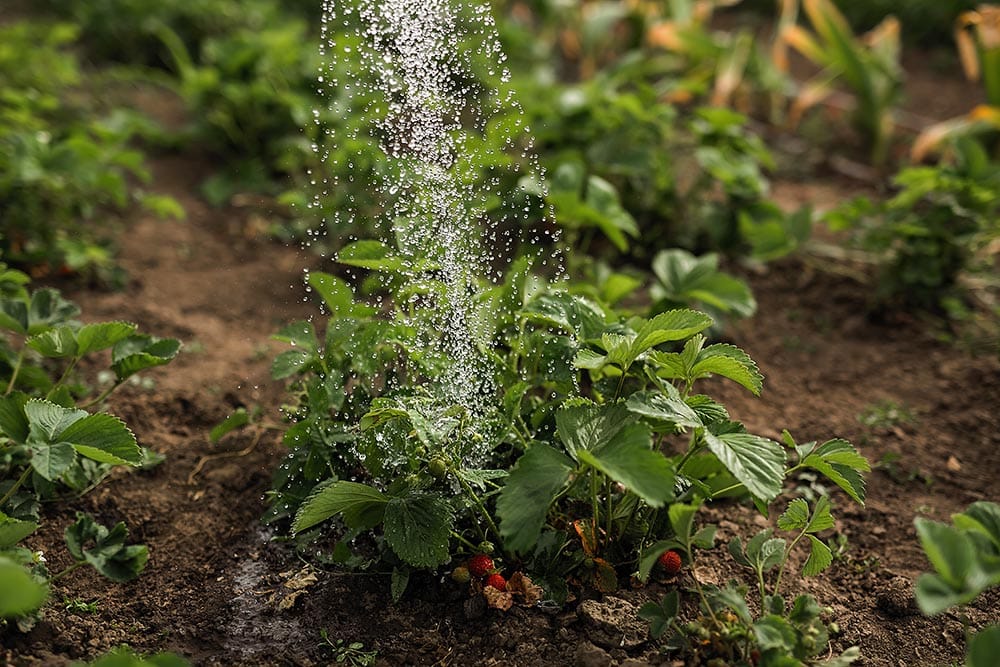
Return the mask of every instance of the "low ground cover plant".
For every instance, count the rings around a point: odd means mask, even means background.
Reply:
[[[845,440],[798,444],[787,435],[783,444],[747,432],[715,399],[696,390],[708,376],[725,377],[757,395],[764,381],[755,363],[741,349],[705,338],[714,321],[707,314],[683,308],[630,318],[530,273],[526,259],[516,263],[501,285],[482,284],[475,299],[475,345],[481,350],[497,388],[484,407],[443,402],[433,382],[447,370],[447,362],[418,338],[435,299],[405,298],[417,284],[421,294],[436,294],[434,273],[419,273],[415,283],[402,278],[402,264],[387,249],[362,261],[350,245],[340,256],[347,264],[399,274],[389,309],[375,309],[336,276],[313,272],[309,281],[331,315],[322,333],[305,321],[288,326],[276,336],[294,346],[275,359],[273,376],[290,379],[295,399],[285,408],[291,422],[285,438],[290,453],[276,474],[269,519],[292,519],[293,530],[315,537],[328,530],[336,542],[329,558],[347,566],[391,572],[393,596],[401,596],[415,572],[452,569],[452,577],[499,609],[546,600],[562,605],[577,588],[614,593],[634,576],[646,581],[660,558],[693,560],[695,550],[714,546],[714,527],[694,528],[699,507],[724,498],[751,498],[763,511],[783,493],[786,478],[806,468],[825,476],[853,499],[863,503],[866,462]],[[793,499],[778,526],[794,533],[791,540],[758,535],[737,560],[757,568],[759,582],[799,544],[808,545],[807,575],[817,573],[831,563],[831,551],[815,534],[831,528],[830,502],[823,497],[813,505]],[[759,623],[801,633],[819,622],[816,604],[799,601],[786,611],[779,574],[773,589],[760,589],[771,615]],[[825,638],[809,646],[765,644],[777,654],[786,648],[805,659],[825,649]],[[746,621],[745,657],[759,645]]]
[[[43,553],[30,549],[26,540],[41,526],[42,501],[82,495],[97,486],[115,466],[149,466],[161,459],[138,445],[134,435],[120,419],[106,412],[93,411],[115,390],[140,371],[170,362],[179,351],[180,341],[138,334],[136,325],[122,321],[82,324],[75,319],[80,309],[51,288],[28,290],[29,277],[0,263],[0,384],[3,390],[0,402],[0,622],[14,621],[24,630],[35,623],[53,582],[86,564],[113,581],[127,581],[138,575],[146,564],[149,550],[143,545],[127,544],[128,530],[121,521],[109,529],[83,513],[65,531],[65,541],[74,562],[60,573],[49,573]],[[112,381],[105,389],[81,384],[74,371],[83,358],[90,360],[109,349]]]
[[[922,548],[935,571],[921,575],[916,582],[915,597],[921,611],[928,615],[936,615],[955,607],[971,603],[986,590],[1000,586],[1000,505],[994,502],[982,501],[971,504],[964,512],[952,515],[951,525],[920,518],[914,520]],[[973,634],[967,632],[966,667],[986,667],[994,663],[1000,652],[1000,625],[991,625]]]

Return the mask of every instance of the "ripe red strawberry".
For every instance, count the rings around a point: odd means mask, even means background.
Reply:
[[[680,555],[675,550],[669,550],[658,557],[658,563],[668,575],[675,575],[681,570],[682,564]]]
[[[494,564],[491,558],[484,554],[476,554],[469,559],[468,564],[468,569],[471,574],[476,577],[482,577],[494,570]]]
[[[504,577],[500,574],[494,573],[489,576],[486,581],[486,586],[494,588],[500,591],[505,591],[506,589],[507,583]]]

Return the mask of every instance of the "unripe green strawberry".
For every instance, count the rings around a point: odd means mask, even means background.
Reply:
[[[681,570],[682,564],[680,555],[675,550],[668,550],[658,558],[658,563],[668,575],[675,575]]]
[[[494,564],[492,560],[488,555],[482,554],[476,554],[468,560],[468,570],[473,576],[481,578],[485,576],[494,570]]]
[[[468,568],[459,565],[458,567],[454,568],[450,576],[453,581],[460,584],[468,583],[470,580],[470,572]]]
[[[500,591],[505,591],[507,583],[504,577],[500,574],[494,573],[489,576],[486,581],[486,585]]]
[[[428,470],[433,477],[440,479],[444,477],[447,473],[447,463],[441,458],[435,456],[428,464]]]

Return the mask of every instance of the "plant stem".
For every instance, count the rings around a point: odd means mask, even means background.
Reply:
[[[612,495],[613,485],[611,478],[606,478],[605,483],[605,488],[606,534],[606,539],[609,543],[612,541],[613,525],[613,499]]]
[[[702,447],[696,444],[696,440],[697,432],[692,432],[688,450],[682,457],[675,468],[677,472],[681,471],[688,460]]]
[[[599,500],[599,481],[596,469],[591,469],[590,480],[590,487],[592,510],[593,515],[592,522],[592,526],[594,530],[594,535],[595,547],[597,540],[597,528],[599,524],[600,505]]]
[[[452,536],[469,549],[474,553],[478,552],[479,547],[471,542],[466,538],[460,534],[452,530]]]
[[[8,490],[0,500],[0,508],[2,508],[6,503],[27,480],[31,473],[32,469],[30,465],[27,465],[24,471],[21,475]]]
[[[614,403],[620,398],[624,385],[628,368],[627,367],[622,369],[620,379],[616,388],[615,394],[613,400]]]
[[[5,392],[3,396],[7,396],[12,392],[16,382],[16,380],[22,366],[25,355],[25,351],[23,346],[18,355],[12,374]]]
[[[808,528],[808,521],[807,524],[802,530],[788,546],[785,551],[775,584],[774,589],[774,594],[779,594],[781,581],[789,556],[792,550],[805,534]]]
[[[498,528],[479,497],[468,483],[468,482],[457,475],[455,475],[463,489],[470,498],[486,523],[488,528],[495,538],[498,544],[502,544],[502,539]]]
[[[55,392],[66,380],[71,372],[73,370],[80,359],[80,357],[74,357],[69,364],[57,382],[52,387],[46,395],[46,400],[50,399]]]
[[[63,570],[50,578],[50,582],[55,582],[73,571],[86,564],[86,561],[78,561],[68,566]]]
[[[717,491],[713,492],[709,500],[713,500],[719,497],[724,494],[737,489],[744,486],[742,483],[737,483],[730,486],[724,488]]]
[[[119,380],[97,397],[83,404],[76,406],[80,409],[85,409],[101,403],[109,397],[111,393],[123,384],[123,381]]]

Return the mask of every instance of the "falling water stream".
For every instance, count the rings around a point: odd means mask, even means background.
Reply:
[[[473,414],[482,413],[495,400],[496,386],[473,331],[473,294],[484,280],[496,280],[519,245],[541,240],[518,238],[530,217],[545,217],[540,204],[517,191],[520,178],[542,179],[521,110],[510,89],[506,62],[489,5],[451,0],[325,0],[321,47],[325,63],[318,77],[320,94],[331,103],[328,112],[339,119],[352,118],[361,122],[333,124],[316,150],[329,170],[318,178],[312,206],[323,208],[325,199],[361,177],[371,180],[363,185],[377,201],[378,220],[363,220],[360,202],[350,200],[325,216],[326,234],[334,238],[352,232],[359,224],[374,225],[383,241],[406,259],[413,268],[404,275],[412,288],[399,291],[433,299],[433,319],[419,321],[421,339],[448,362],[433,388],[444,404],[462,404]],[[444,287],[429,297],[426,287],[430,276]]]

